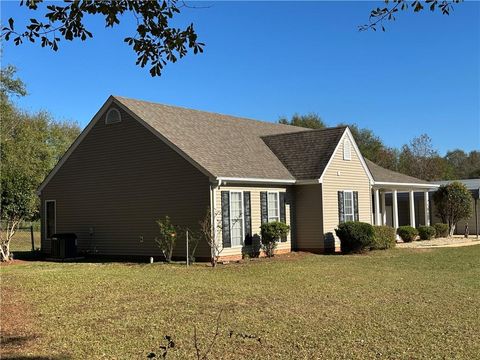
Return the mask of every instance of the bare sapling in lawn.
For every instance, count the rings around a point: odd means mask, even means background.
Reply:
[[[215,267],[219,260],[221,252],[223,251],[223,245],[218,234],[221,230],[221,225],[214,220],[219,213],[215,213],[213,218],[210,208],[208,208],[205,215],[204,219],[199,222],[200,226],[200,231],[203,237],[209,246],[211,250],[211,263],[212,267]]]
[[[166,218],[157,220],[157,223],[159,227],[159,232],[160,232],[159,236],[155,238],[155,242],[161,250],[167,262],[171,262],[172,257],[177,237],[177,231],[176,226],[171,223],[169,216],[164,216]]]
[[[215,326],[215,330],[209,341],[208,340],[206,346],[202,348],[198,334],[196,325],[193,326],[193,341],[195,360],[208,360],[217,342],[222,334],[221,333],[220,329],[222,321],[222,315],[225,309],[221,309],[216,317]],[[166,359],[170,351],[176,348],[176,344],[170,335],[163,336],[164,344],[159,346],[160,351],[158,353],[154,352],[150,352],[147,356],[147,358],[152,359],[158,358]],[[254,341],[258,344],[262,344],[262,338],[256,335],[229,330],[228,335],[229,339],[237,338],[245,340],[250,340]]]

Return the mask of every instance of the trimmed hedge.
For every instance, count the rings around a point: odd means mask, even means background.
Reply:
[[[400,226],[397,230],[398,235],[399,235],[404,242],[413,242],[418,234],[418,230],[410,226]]]
[[[395,247],[396,243],[396,237],[395,228],[388,226],[374,226],[374,239],[373,244],[371,248],[375,250],[380,250],[387,249]]]
[[[335,231],[341,242],[341,249],[342,253],[361,253],[370,250],[374,243],[374,229],[372,225],[367,223],[361,222],[357,222],[349,221],[339,225]]]
[[[449,233],[449,229],[448,224],[440,223],[435,223],[434,226],[436,233],[435,237],[438,238],[444,237],[448,237]]]
[[[419,226],[417,230],[418,230],[419,236],[421,240],[429,240],[435,237],[436,233],[436,231],[434,227],[430,226]]]

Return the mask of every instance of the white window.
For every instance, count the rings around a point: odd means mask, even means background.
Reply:
[[[345,221],[354,221],[354,206],[353,191],[344,191],[344,213]]]
[[[105,124],[108,125],[117,123],[121,122],[121,115],[118,109],[112,108],[107,113],[105,120]]]
[[[45,236],[48,240],[49,239],[56,233],[56,204],[55,200],[46,200],[45,203],[45,215],[44,213],[45,221]]]
[[[243,245],[244,214],[243,209],[243,193],[231,191],[230,194],[230,221],[231,247],[239,246]]]
[[[344,141],[343,148],[343,156],[344,160],[351,160],[351,144],[349,139],[345,139]]]
[[[277,221],[279,221],[279,193],[277,192],[268,192],[268,206],[267,204],[268,210],[268,222]]]

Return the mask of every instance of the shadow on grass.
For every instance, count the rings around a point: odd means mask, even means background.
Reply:
[[[67,355],[44,356],[43,355],[39,356],[35,355],[10,355],[12,356],[7,355],[6,356],[2,356],[2,360],[66,360],[71,359],[71,357]]]
[[[43,254],[39,251],[14,251],[12,252],[14,260],[31,261],[43,261],[45,258],[44,254]]]
[[[37,337],[33,335],[29,335],[25,336],[26,335],[16,336],[17,335],[9,336],[5,336],[1,336],[0,344],[2,348],[9,347],[15,347],[23,345],[28,342],[33,340],[37,338]]]

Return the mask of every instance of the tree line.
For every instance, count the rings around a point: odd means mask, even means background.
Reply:
[[[0,96],[0,111],[1,115],[0,132],[0,159],[1,169],[0,173],[1,189],[0,255],[3,261],[10,257],[9,243],[22,221],[33,221],[39,218],[40,203],[36,191],[40,184],[81,131],[78,124],[70,121],[57,121],[46,111],[31,113],[24,111],[15,104],[14,99],[27,95],[25,84],[17,77],[15,67],[7,66],[1,69]]]
[[[449,150],[444,157],[432,146],[432,140],[428,134],[422,134],[400,148],[388,147],[372,130],[360,127],[356,124],[339,123],[339,127],[348,125],[363,156],[385,168],[428,181],[479,178],[480,176],[480,151],[474,149],[468,153],[460,149]],[[279,123],[315,129],[327,128],[326,124],[317,113],[312,113],[303,115],[295,114],[289,119],[285,117],[280,117]]]

